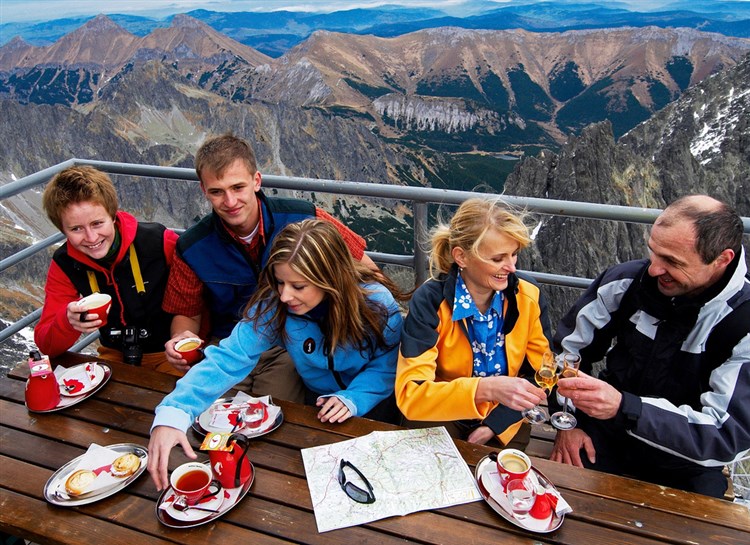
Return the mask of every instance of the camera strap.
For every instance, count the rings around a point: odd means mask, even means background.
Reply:
[[[95,272],[91,270],[86,270],[89,283],[92,293],[100,293],[100,292],[97,280],[95,274]]]
[[[130,265],[138,294],[145,294],[145,286],[141,272],[138,258],[133,244],[131,244],[129,248]],[[96,293],[100,292],[99,286],[96,277],[95,272],[91,270],[87,270],[87,276],[92,293]]]
[[[131,268],[135,282],[137,293],[142,294],[146,293],[145,286],[141,272],[137,255],[133,244],[131,244],[129,248],[130,262]]]

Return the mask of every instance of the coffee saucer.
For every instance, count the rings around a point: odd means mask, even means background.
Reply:
[[[488,456],[484,456],[475,467],[475,476],[480,493],[490,507],[507,521],[521,528],[538,533],[547,533],[555,531],[563,524],[565,514],[557,514],[554,510],[544,519],[536,519],[531,516],[520,518],[515,515],[510,508],[509,502],[502,491],[502,487],[497,470],[496,462]],[[538,482],[548,483],[545,487],[546,491],[559,496],[559,492],[543,474],[532,466],[530,476]]]
[[[112,375],[112,371],[109,365],[101,362],[97,362],[97,369],[103,374],[102,378],[95,387],[80,395],[70,396],[61,395],[59,403],[51,409],[41,410],[34,410],[27,408],[29,412],[42,413],[47,413],[61,410],[77,404],[87,399],[97,393],[110,379]]]
[[[199,509],[191,509],[189,506],[185,511],[180,511],[174,507],[173,501],[177,496],[173,488],[168,489],[167,498],[163,501],[168,502],[167,506],[163,508],[169,515],[176,520],[184,522],[193,522],[202,520],[214,514],[207,511],[203,511]],[[230,497],[229,492],[222,489],[215,495],[199,501],[194,507],[219,511],[224,501]]]
[[[222,516],[238,504],[244,497],[250,489],[254,481],[255,475],[255,469],[251,462],[251,477],[240,487],[235,488],[223,489],[216,495],[221,497],[218,508],[203,504],[199,506],[218,510],[218,513],[202,512],[197,510],[180,512],[176,510],[170,505],[162,507],[164,503],[170,500],[170,494],[174,495],[174,491],[170,486],[161,494],[156,503],[155,509],[157,520],[166,526],[174,528],[189,528],[206,524]]]
[[[221,406],[228,406],[232,403],[232,398],[219,398],[211,404],[211,406],[198,416],[194,421],[192,426],[195,431],[203,435],[210,433],[226,433],[232,431],[232,426],[217,426],[211,425],[211,421],[212,411]],[[283,414],[282,409],[270,401],[266,405],[268,409],[267,415],[276,412],[275,418],[266,420],[257,428],[242,427],[238,432],[249,438],[259,437],[267,434],[277,429],[283,422]]]
[[[87,394],[97,388],[103,382],[105,375],[105,371],[100,365],[93,362],[88,362],[71,367],[66,370],[58,380],[60,388],[60,392],[62,396],[75,397]]]

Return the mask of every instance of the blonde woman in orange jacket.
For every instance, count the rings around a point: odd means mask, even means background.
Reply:
[[[433,230],[430,263],[432,277],[415,291],[404,323],[395,386],[397,402],[409,428],[445,424],[452,436],[483,445],[496,436],[502,445],[523,448],[528,444],[530,429],[524,422],[521,412],[545,400],[545,391],[518,375],[532,376],[545,351],[549,350],[549,321],[544,300],[538,286],[529,278],[515,272],[518,252],[531,243],[529,232],[522,219],[501,201],[476,198],[465,201],[456,212],[449,225],[441,224]]]

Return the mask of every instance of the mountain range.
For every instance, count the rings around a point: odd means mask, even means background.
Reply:
[[[439,9],[394,3],[376,8],[341,10],[324,13],[325,5],[307,4],[307,11],[287,11],[218,12],[200,9],[190,11],[186,14],[209,25],[216,30],[239,42],[252,47],[272,57],[278,57],[319,30],[387,37],[391,37],[429,28],[451,26],[460,28],[501,30],[518,29],[540,32],[558,32],[587,29],[655,26],[665,28],[682,27],[740,37],[750,37],[750,5],[746,2],[715,0],[677,0],[657,9],[647,9],[638,4],[572,0],[538,1],[513,0],[502,4],[480,0],[453,2],[453,9]],[[16,36],[36,45],[48,45],[81,26],[94,17],[89,16],[30,22],[10,22],[0,24],[0,46]],[[157,28],[171,26],[174,13],[160,19],[139,16],[110,13],[110,18],[134,34],[144,36]],[[178,3],[173,11],[181,13]]]
[[[504,153],[558,146],[570,134],[593,122],[609,119],[618,137],[674,99],[690,85],[734,63],[750,49],[750,40],[685,29],[644,28],[546,33],[438,28],[387,38],[320,31],[275,60],[229,38],[193,18],[181,14],[172,18],[172,26],[140,37],[128,32],[105,16],[99,16],[49,46],[32,46],[17,37],[0,48],[0,95],[21,103],[56,104],[89,109],[114,93],[124,76],[150,60],[172,68],[185,84],[251,107],[258,102],[318,110],[342,118],[356,118],[382,137],[443,152],[478,152]]]

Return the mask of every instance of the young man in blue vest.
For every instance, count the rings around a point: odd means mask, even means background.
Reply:
[[[577,414],[578,428],[558,432],[551,459],[722,498],[728,484],[721,467],[747,455],[750,448],[750,289],[745,252],[742,246],[743,224],[737,213],[729,206],[703,194],[681,198],[666,208],[655,222],[648,241],[650,258],[616,265],[599,276],[559,324],[555,337],[555,347],[582,355],[581,369],[590,374],[592,364],[606,357],[606,364],[597,379],[582,373],[579,377],[559,379],[558,393],[571,399]]]
[[[262,177],[258,170],[254,152],[247,141],[230,134],[206,140],[196,153],[195,166],[202,190],[214,210],[189,229],[180,237],[163,305],[164,310],[175,315],[171,324],[172,339],[165,344],[167,358],[176,369],[186,372],[189,367],[173,345],[183,338],[201,336],[211,342],[227,337],[241,316],[242,309],[256,288],[258,276],[267,259],[267,252],[275,236],[287,224],[316,217],[333,223],[342,234],[354,258],[376,269],[375,265],[365,253],[365,241],[333,217],[305,200],[266,197],[261,190]],[[242,386],[257,393],[294,401],[304,401],[303,389],[293,363],[281,350],[269,351]]]

